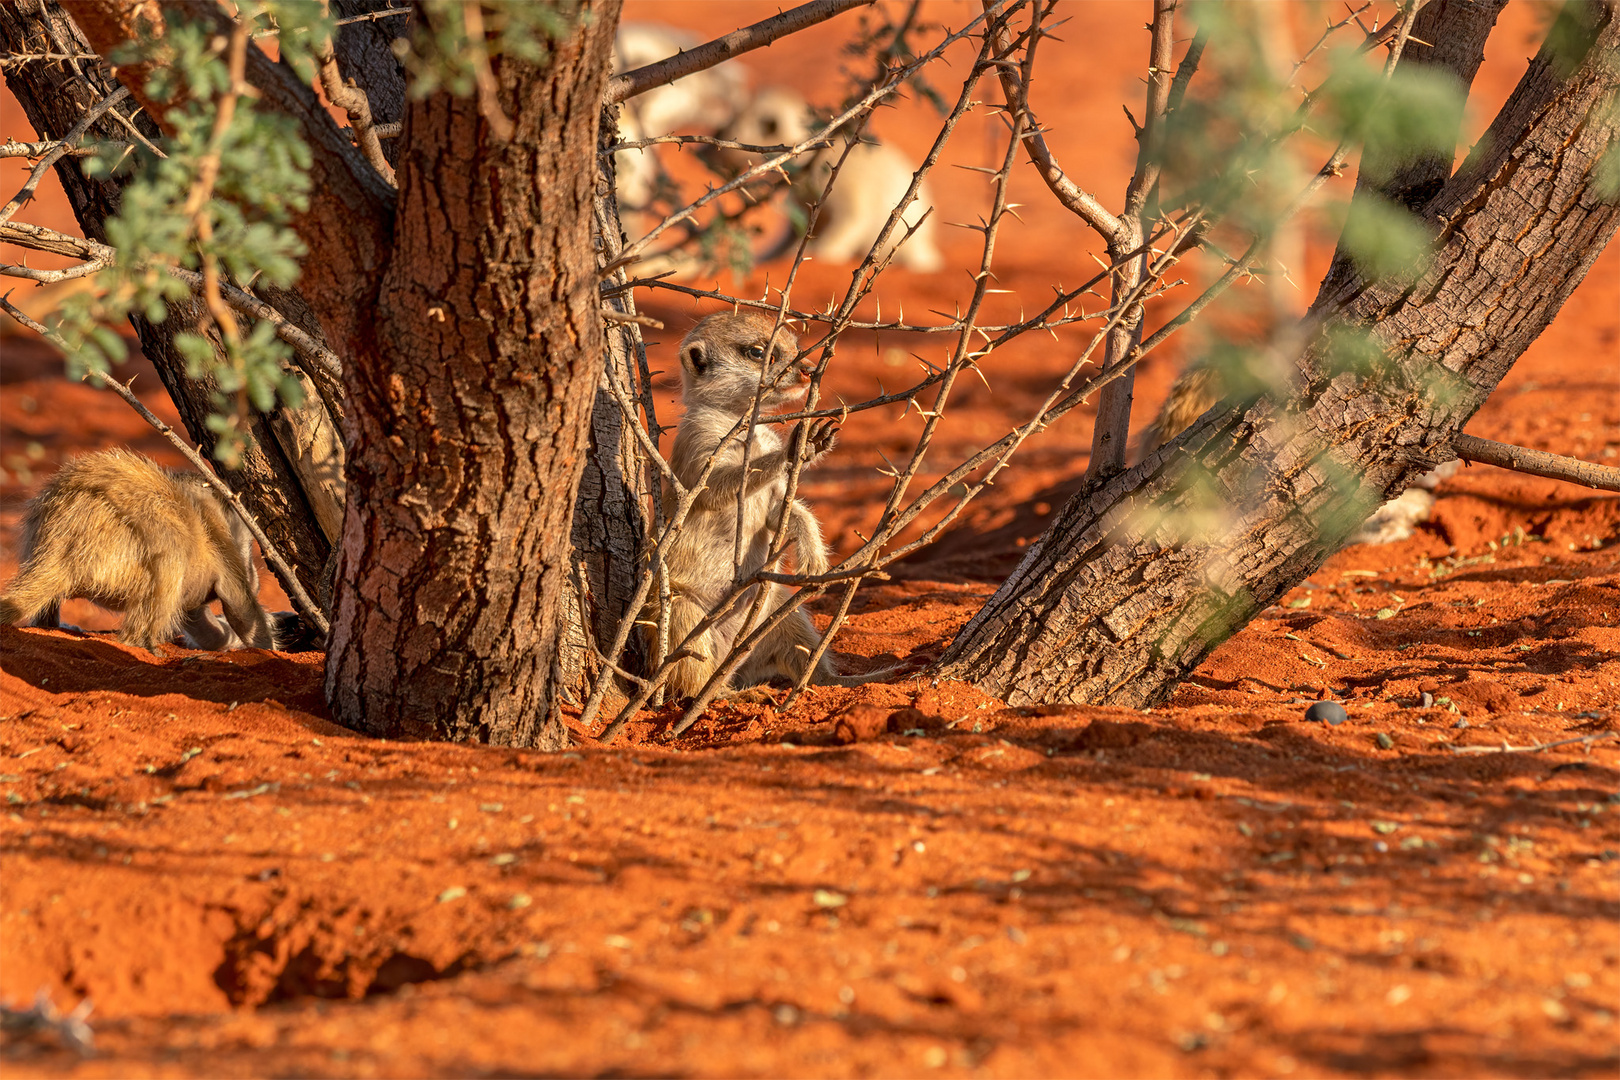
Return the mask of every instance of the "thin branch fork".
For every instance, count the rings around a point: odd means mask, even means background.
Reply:
[[[1031,163],[1058,201],[1108,241],[1120,231],[1121,221],[1098,198],[1074,183],[1056,161],[1029,106],[1028,89],[1015,66],[1010,62],[995,64],[1010,112],[1015,116],[1022,114],[1027,118],[1025,144]],[[992,35],[998,57],[1005,57],[1014,47],[1003,16],[987,32]],[[985,14],[990,15],[997,6],[997,0],[983,0]]]
[[[87,259],[81,266],[61,271],[40,271],[25,267],[0,266],[0,276],[18,277],[43,283],[83,276],[94,271],[86,268],[105,269],[117,264],[117,250],[99,242],[20,222],[0,222],[0,241],[47,252]],[[237,310],[272,324],[280,338],[293,347],[297,355],[318,365],[334,379],[342,379],[342,363],[336,355],[265,302],[221,280],[217,286],[221,299]],[[202,273],[177,266],[166,266],[164,271],[183,281],[200,295],[205,283]]]
[[[35,191],[45,172],[81,140],[91,124],[131,94],[128,88],[121,86],[89,110],[80,120],[62,139],[57,147],[49,152],[35,165],[22,189],[0,210],[0,224],[7,222],[23,204],[33,198]]]
[[[1559,480],[1605,491],[1620,492],[1620,468],[1604,466],[1574,458],[1458,433],[1452,437],[1450,445],[1456,456],[1465,462],[1477,462],[1549,479]]]
[[[604,104],[616,104],[654,88],[717,65],[736,56],[772,44],[775,40],[832,18],[854,8],[869,5],[874,0],[813,0],[792,9],[656,63],[613,77],[604,95]]]
[[[121,383],[107,374],[91,373],[84,377],[98,379],[119,396],[151,426],[180,451],[204,478],[211,488],[234,509],[257,541],[267,562],[273,566],[289,590],[289,596],[301,616],[322,635],[328,634],[330,627],[325,615],[304,590],[297,576],[234,491],[227,486],[200,453],[146,407],[133,392],[130,383]],[[5,297],[0,297],[0,308],[21,324],[44,337],[64,352],[69,350],[61,337],[27,316]]]
[[[383,153],[378,135],[375,131],[368,94],[354,85],[344,83],[337,63],[333,38],[328,37],[321,56],[320,77],[322,90],[333,105],[344,110],[350,121],[355,141],[368,161],[386,182],[397,189],[398,184],[394,169]],[[329,11],[329,5],[323,0],[322,8]]]

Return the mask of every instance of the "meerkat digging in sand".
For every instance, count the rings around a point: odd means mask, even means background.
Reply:
[[[68,461],[28,505],[22,532],[20,573],[0,598],[0,623],[59,627],[59,603],[66,597],[83,597],[125,615],[120,640],[152,650],[181,632],[193,647],[213,650],[243,647],[272,648],[276,645],[269,617],[257,599],[258,580],[247,527],[197,475],[171,473],[132,451],[111,450]],[[228,627],[208,610],[209,602],[220,599]]]

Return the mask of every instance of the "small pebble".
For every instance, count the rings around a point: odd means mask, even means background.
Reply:
[[[1461,729],[1465,729],[1469,727],[1468,722],[1463,718],[1459,718],[1453,725],[1454,728]]]
[[[1375,735],[1375,740],[1380,749],[1388,750],[1393,748],[1395,744],[1392,738],[1385,733],[1380,732]]]
[[[1330,725],[1340,725],[1347,719],[1347,712],[1340,703],[1332,701],[1318,701],[1305,711],[1304,719],[1308,722],[1324,722]]]
[[[1431,692],[1423,691],[1421,697],[1421,706],[1424,708],[1432,707],[1434,703],[1434,696]]]

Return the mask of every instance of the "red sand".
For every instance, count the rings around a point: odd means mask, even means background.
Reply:
[[[967,687],[920,682],[810,692],[790,711],[721,703],[676,749],[654,740],[668,714],[634,726],[620,746],[543,754],[358,739],[327,720],[318,654],[145,652],[95,634],[0,629],[0,949],[0,1001],[93,999],[98,1056],[85,1061],[40,1040],[0,1050],[6,1076],[435,1075],[1615,1075],[1620,971],[1620,666],[1620,499],[1476,466],[1442,486],[1435,520],[1409,542],[1345,550],[1212,657],[1163,710],[1011,709]],[[861,599],[838,651],[874,660],[933,656],[1009,569],[1083,466],[1088,421],[1052,429],[957,530]],[[1620,446],[1620,252],[1611,249],[1468,430],[1611,464]],[[8,541],[25,498],[64,456],[114,443],[175,457],[110,395],[67,381],[44,348],[7,338],[0,399],[0,486]],[[1047,71],[1069,169],[1116,193],[1130,153],[1123,122],[1077,103],[1118,100],[1144,43],[1137,6],[1082,5],[1068,37],[1129,42],[1078,72]],[[807,494],[835,537],[863,528],[884,481],[868,467],[909,448],[910,421],[870,412],[854,419]],[[960,399],[934,459],[940,463],[1023,417],[1076,338],[1012,358]],[[1077,269],[1067,250],[1084,238],[1025,176],[1028,228],[1009,241],[1003,285],[1031,296]],[[1478,93],[1484,117],[1521,72],[1527,12],[1499,32]],[[849,342],[829,385],[852,400],[893,375],[884,348]],[[960,279],[895,276],[883,296],[917,312],[963,296]],[[797,293],[809,307],[843,285],[847,269],[810,266]],[[1143,366],[1139,416],[1156,405],[1176,367],[1168,355]],[[1302,709],[1327,692],[1348,703],[1343,726],[1303,724]],[[754,57],[754,74],[817,85],[801,61]],[[692,23],[716,30],[749,14],[699,6]],[[81,602],[66,617],[103,631],[117,620]],[[1455,751],[1593,738],[1531,754]],[[662,303],[670,340],[692,307]],[[1100,116],[1093,146],[1073,137],[1087,116]],[[948,238],[954,262],[972,251],[967,233]],[[980,198],[959,170],[944,190]],[[149,373],[147,402],[172,416]],[[266,603],[287,606],[267,576]]]

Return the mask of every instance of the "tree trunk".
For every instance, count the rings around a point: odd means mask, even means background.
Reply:
[[[629,403],[642,402],[638,388],[648,369],[639,325],[632,322],[610,323],[605,328],[605,362],[592,404],[590,439],[572,524],[575,563],[583,568],[586,593],[581,597],[571,576],[563,604],[570,615],[561,644],[562,683],[571,703],[582,703],[600,669],[597,657],[613,639],[638,583],[647,528],[643,508],[654,506],[655,479],[640,443],[627,424],[613,388]],[[598,126],[598,168],[594,201],[594,245],[599,268],[619,256],[624,244],[615,189],[614,155],[600,152],[617,142],[616,106],[604,107]],[[624,315],[635,315],[634,294],[627,289],[603,303]],[[639,635],[633,635],[619,664],[628,670],[640,671]],[[625,285],[630,275],[622,268],[607,278],[606,285]]]
[[[333,437],[338,425],[312,384],[300,410],[279,409],[272,417],[252,416],[248,430],[252,442],[235,470],[220,469],[220,476],[237,492],[293,568],[309,595],[321,596],[322,569],[336,541],[341,520],[341,444]],[[119,85],[98,61],[30,62],[6,67],[6,82],[42,140],[64,136],[90,108]],[[152,362],[194,442],[210,457],[217,439],[204,422],[213,409],[214,383],[187,377],[187,363],[174,348],[174,337],[185,332],[197,333],[212,325],[197,299],[170,304],[166,320],[153,324],[138,314],[130,317],[145,356]],[[96,51],[60,5],[0,5],[0,49],[13,53],[56,51],[51,36],[75,54]],[[88,180],[79,168],[79,159],[66,157],[55,166],[85,237],[106,243],[105,222],[120,206],[122,180]],[[262,298],[319,338],[319,326],[295,313],[302,301],[267,295]],[[90,139],[127,141],[128,131],[105,115],[88,129]],[[133,121],[148,139],[157,139],[162,133],[143,111]]]
[[[367,341],[350,359],[349,487],[337,607],[327,665],[326,694],[340,723],[379,735],[480,741],[553,749],[568,742],[558,709],[559,641],[571,561],[570,529],[604,351],[591,229],[598,113],[619,6],[611,2],[592,6],[566,39],[554,40],[546,65],[496,61],[497,103],[516,128],[510,143],[495,138],[475,101],[440,93],[408,105],[394,246]]]
[[[1562,63],[1544,47],[1474,153],[1420,212],[1437,230],[1433,257],[1400,280],[1370,283],[1354,275],[1326,283],[1307,319],[1314,330],[1300,362],[1296,398],[1217,408],[1132,470],[1071,500],[1014,573],[952,643],[937,673],[971,681],[1011,702],[1103,703],[1142,707],[1159,703],[1213,649],[1323,562],[1371,510],[1449,454],[1448,443],[1568,298],[1620,224],[1615,196],[1593,190],[1593,167],[1617,142],[1615,53],[1620,25],[1607,5],[1592,2],[1567,8]],[[1384,352],[1374,370],[1342,370],[1334,349],[1346,329],[1366,333]]]

